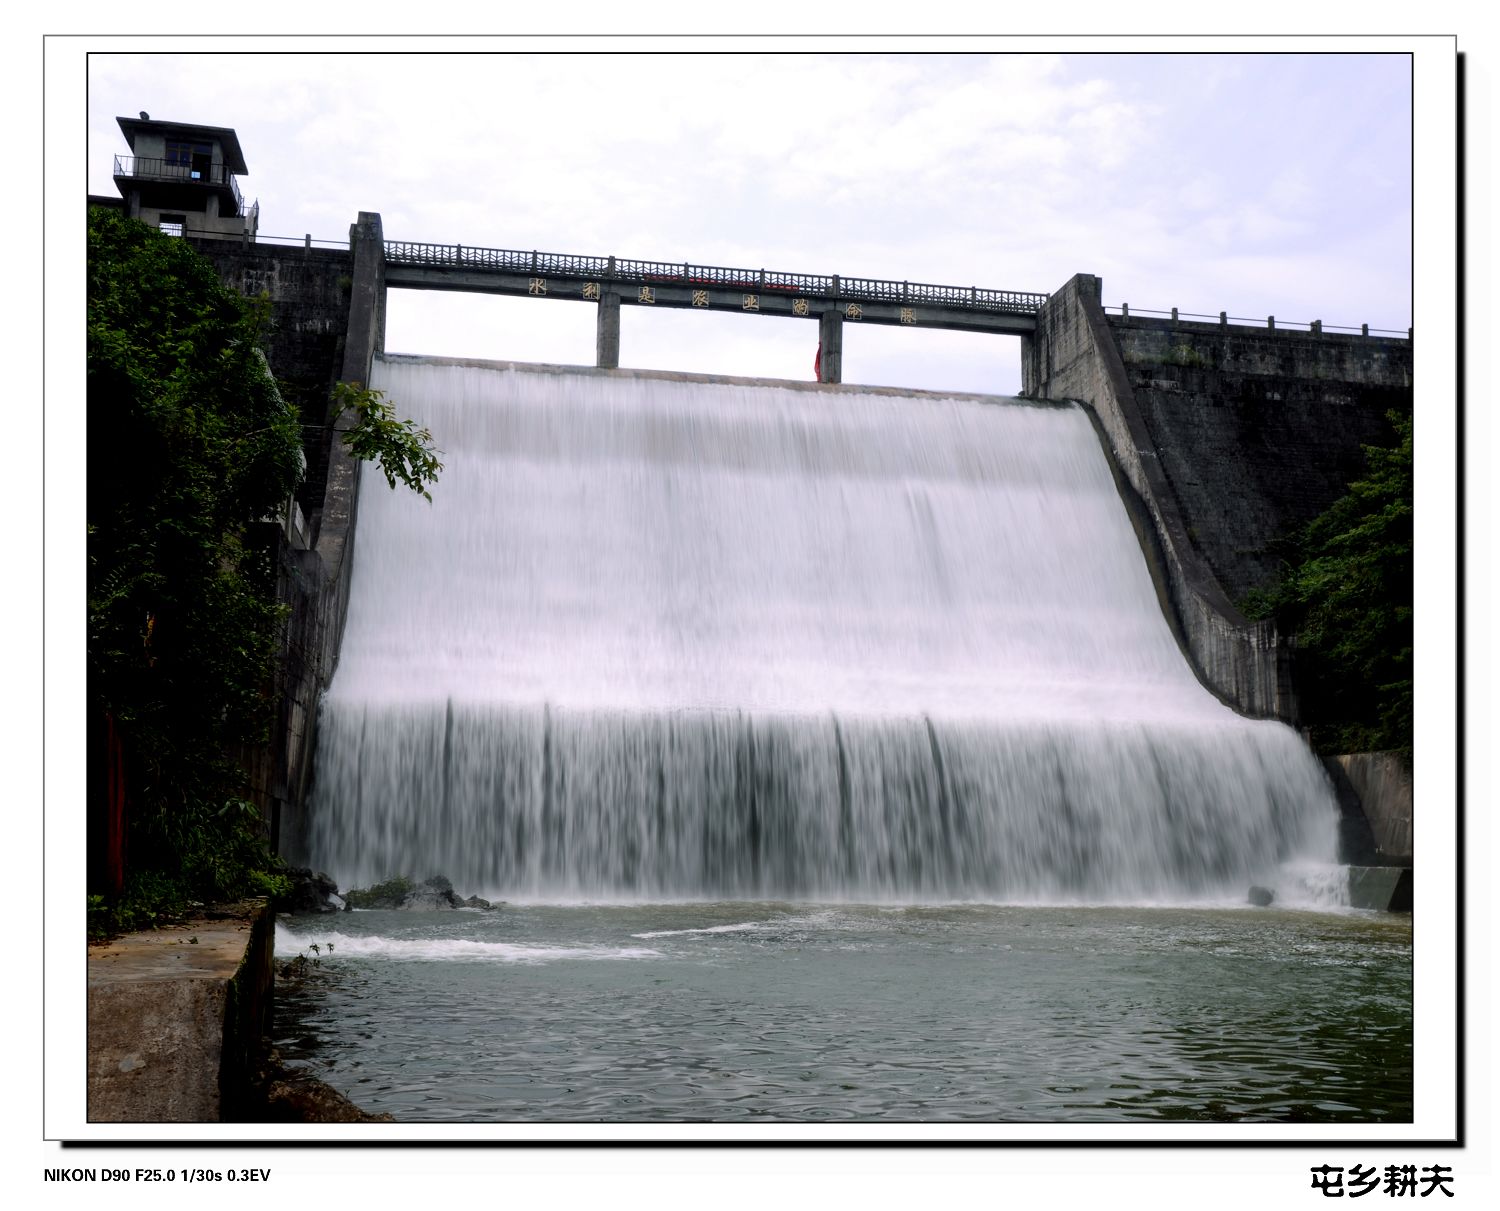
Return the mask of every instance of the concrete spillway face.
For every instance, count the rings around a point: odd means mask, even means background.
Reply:
[[[515,899],[743,897],[1125,902],[1242,901],[1251,882],[1297,899],[1295,870],[1322,870],[1334,860],[1336,806],[1321,767],[1289,728],[1236,716],[1196,683],[1163,619],[1139,549],[1087,416],[1071,407],[447,364],[395,359],[377,364],[373,383],[434,432],[447,464],[431,505],[365,471],[349,617],[338,674],[322,708],[310,856],[345,885],[442,872],[463,889]]]

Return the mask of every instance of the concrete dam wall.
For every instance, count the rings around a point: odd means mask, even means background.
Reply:
[[[1412,341],[1401,339],[1110,316],[1109,327],[1167,478],[1183,510],[1192,540],[1232,599],[1239,600],[1251,589],[1269,587],[1280,575],[1275,543],[1321,514],[1364,469],[1363,445],[1389,444],[1393,436],[1386,412],[1411,407]]]
[[[1182,640],[1205,683],[1245,713],[1297,722],[1289,642],[1271,624],[1247,621],[1234,603],[1252,588],[1271,588],[1279,573],[1278,544],[1332,504],[1364,466],[1363,445],[1385,442],[1391,432],[1385,413],[1410,403],[1412,356],[1411,341],[1105,315],[1098,278],[1078,274],[1050,298],[1039,315],[1036,335],[1023,339],[1023,394],[1038,398],[1075,398],[1090,405],[1142,519],[1138,530],[1179,625]]]

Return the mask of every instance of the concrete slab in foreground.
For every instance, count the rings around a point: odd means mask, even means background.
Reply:
[[[87,1110],[90,1122],[209,1122],[237,1118],[269,1014],[272,988],[273,917],[264,902],[251,901],[214,916],[131,935],[89,949]]]

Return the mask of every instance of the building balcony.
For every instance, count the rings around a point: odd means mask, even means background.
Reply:
[[[242,196],[234,175],[224,164],[188,164],[157,158],[116,155],[114,161],[114,179],[123,196],[129,188],[139,191],[148,202],[166,205],[184,204],[205,190],[216,192],[221,198],[221,214],[244,214]]]

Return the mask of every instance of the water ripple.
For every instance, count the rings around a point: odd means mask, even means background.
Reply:
[[[406,1121],[848,1121],[853,1122],[1410,1121],[1412,1071],[1410,921],[1402,918],[1176,910],[806,908],[733,904],[516,909],[482,918],[402,923],[407,947],[451,947],[408,962],[377,913],[339,921],[342,942],[278,1002],[280,1046],[292,1062],[309,1064],[364,1106]],[[475,962],[453,947],[464,930],[471,943],[548,955],[547,961]],[[634,948],[646,937],[654,948],[622,964],[588,960]]]

